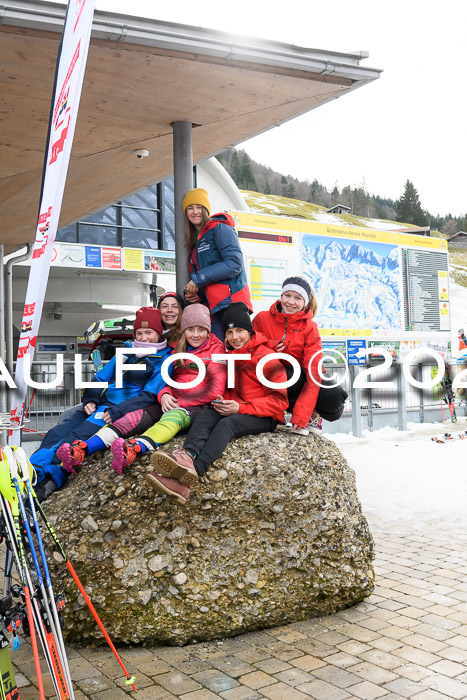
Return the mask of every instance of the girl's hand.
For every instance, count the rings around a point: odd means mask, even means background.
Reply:
[[[280,341],[277,345],[277,352],[283,352],[285,348],[283,341]]]
[[[107,425],[111,424],[112,423],[112,419],[107,410],[103,413],[103,414],[102,418]]]
[[[224,416],[226,416],[238,414],[239,410],[239,403],[233,400],[225,400],[220,403],[213,403],[212,406],[217,412]]]
[[[174,409],[179,408],[178,400],[169,393],[164,393],[161,399],[161,405],[163,413],[167,412]]]
[[[194,303],[200,303],[201,301],[201,297],[196,293],[185,293],[185,298],[187,302],[191,304]]]
[[[97,404],[94,402],[88,402],[84,407],[84,412],[89,416],[96,411],[97,407]]]
[[[196,284],[191,280],[184,286],[184,291],[189,294],[194,294],[198,293],[199,290]]]

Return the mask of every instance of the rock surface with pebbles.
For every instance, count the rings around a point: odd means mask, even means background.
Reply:
[[[370,594],[373,586],[373,542],[357,496],[354,474],[335,444],[321,436],[302,437],[279,428],[275,433],[236,439],[198,485],[193,487],[186,507],[150,491],[143,476],[152,469],[146,456],[119,477],[110,467],[111,453],[102,453],[86,462],[79,476],[70,478],[67,485],[44,504],[48,517],[114,642],[149,644],[167,643],[181,645],[191,641],[220,638],[334,612],[357,603]],[[100,643],[104,640],[60,557],[49,554],[55,591],[65,590],[68,603],[65,612],[65,636],[71,641]],[[173,439],[170,449],[182,440]]]

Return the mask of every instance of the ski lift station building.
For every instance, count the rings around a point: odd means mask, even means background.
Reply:
[[[438,240],[392,231],[381,232],[325,214],[314,222],[265,214],[252,209],[214,155],[378,79],[381,71],[360,65],[367,53],[340,53],[230,35],[219,31],[106,12],[96,11],[71,158],[38,342],[38,360],[59,340],[71,355],[76,351],[76,340],[94,321],[130,313],[165,289],[172,289],[185,268],[185,253],[180,246],[180,203],[187,189],[198,185],[208,189],[213,211],[228,210],[234,213],[256,310],[268,307],[277,296],[284,276],[305,272],[316,286],[327,313],[320,320],[324,335],[360,337],[370,323],[375,337],[385,340],[389,326],[377,319],[391,317],[389,336],[399,339],[421,336],[447,338],[449,327],[446,243]],[[0,47],[2,100],[4,120],[0,137],[2,185],[0,190],[2,285],[5,300],[1,332],[7,341],[7,356],[12,357],[12,327],[19,333],[30,261],[26,258],[34,238],[56,58],[65,14],[65,5],[41,0],[10,0],[3,10]],[[422,256],[428,255],[436,270],[429,281],[416,276]],[[421,318],[413,292],[421,299],[429,286],[431,318]],[[349,270],[358,277],[351,312],[337,301],[349,296]],[[378,272],[377,294],[370,273]],[[139,150],[148,157],[136,157]],[[338,269],[344,276],[339,283]]]

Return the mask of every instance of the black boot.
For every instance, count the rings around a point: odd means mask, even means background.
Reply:
[[[36,486],[34,490],[38,501],[41,503],[51,496],[57,489],[57,486],[53,479],[49,476],[48,476]]]

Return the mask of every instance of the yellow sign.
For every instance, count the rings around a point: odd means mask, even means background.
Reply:
[[[372,337],[374,332],[370,329],[331,329],[319,328],[319,332],[321,336],[336,336],[341,337],[345,336],[360,337]]]
[[[124,249],[124,266],[126,270],[144,270],[143,261],[143,249]]]
[[[332,225],[306,220],[302,220],[239,212],[229,212],[235,220],[237,230],[242,229],[258,232],[269,232],[273,231],[278,234],[285,234],[293,232],[304,234],[312,234],[337,238],[353,238],[376,242],[444,250],[448,249],[447,240],[394,231],[385,231],[359,227]],[[259,244],[261,239],[256,240]]]

